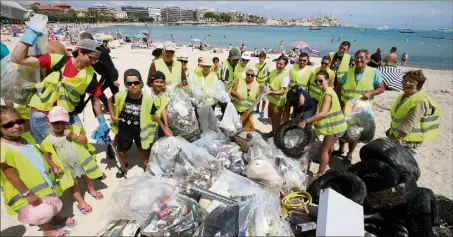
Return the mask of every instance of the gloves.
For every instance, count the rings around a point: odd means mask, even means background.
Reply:
[[[97,116],[96,118],[99,124],[99,126],[105,126],[103,125],[107,126],[105,118],[103,115],[99,115],[101,116]]]
[[[103,115],[101,115],[96,117],[96,120],[97,118],[99,124],[98,129],[97,127],[95,131],[93,131],[92,138],[96,140],[97,143],[106,145],[110,143],[110,139],[109,135],[110,129],[106,123],[105,119]]]
[[[20,41],[25,44],[32,45],[30,46],[34,45],[38,37],[42,35],[42,33],[36,31],[27,26],[23,36],[21,37]]]

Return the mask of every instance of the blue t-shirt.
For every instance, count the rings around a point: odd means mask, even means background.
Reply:
[[[375,88],[380,84],[382,83],[382,77],[380,71],[376,69],[375,72],[373,81],[373,85]],[[363,74],[363,72],[359,72],[361,73],[355,73],[354,78],[356,84],[358,83]],[[340,80],[340,82],[343,86],[346,82],[347,78],[347,74],[346,72]]]
[[[8,55],[10,54],[10,52],[6,45],[3,43],[1,43],[0,53],[1,55],[1,59],[2,59]]]

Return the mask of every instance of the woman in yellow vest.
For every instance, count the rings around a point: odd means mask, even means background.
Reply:
[[[52,132],[44,139],[40,146],[42,151],[51,155],[53,161],[64,171],[64,175],[61,177],[58,185],[61,191],[58,195],[61,196],[66,189],[70,188],[74,199],[78,203],[77,207],[82,214],[88,214],[92,212],[92,207],[86,203],[79,189],[79,184],[76,178],[80,177],[86,184],[90,195],[97,200],[103,199],[102,193],[96,190],[91,179],[96,179],[104,175],[96,163],[95,157],[90,153],[96,149],[89,144],[85,135],[80,126],[66,126],[69,121],[69,114],[66,109],[60,106],[54,106],[50,110],[46,121],[51,128]]]
[[[330,155],[333,150],[334,144],[338,141],[339,137],[343,136],[347,128],[347,126],[340,104],[338,97],[332,87],[329,87],[329,75],[326,71],[322,70],[316,74],[316,83],[321,91],[320,105],[318,108],[317,114],[299,123],[300,128],[304,128],[308,124],[314,122],[315,132],[318,135],[324,135],[320,152],[320,166],[317,175],[322,175],[324,174],[328,164]]]
[[[47,196],[56,197],[57,193],[56,187],[57,181],[54,174],[61,174],[62,170],[52,161],[48,155],[41,153],[30,133],[23,133],[23,126],[25,122],[14,108],[2,105],[0,108],[0,121],[1,125],[0,130],[1,159],[0,163],[1,183],[2,193],[8,215],[18,215],[24,207],[28,205],[38,206],[42,203],[41,199]],[[44,236],[61,236],[66,235],[70,232],[63,229],[53,229],[50,224],[58,225],[64,224],[68,227],[73,227],[77,224],[74,219],[70,218],[65,219],[56,214],[49,223],[41,224],[37,226],[44,232]]]
[[[212,86],[218,79],[217,75],[213,72],[211,71],[212,63],[208,60],[202,57],[199,63],[200,70],[197,71],[194,75],[188,82],[189,89],[192,93],[193,90],[201,90],[201,91],[205,97],[204,105],[211,105],[214,111],[217,101],[212,97],[213,95],[208,94],[208,89],[212,87]]]
[[[283,111],[286,101],[286,95],[287,89],[290,79],[286,67],[289,61],[287,57],[282,55],[277,59],[276,64],[276,68],[270,73],[269,80],[269,85],[270,87],[267,92],[267,98],[270,103],[268,107],[268,116],[271,120],[272,124],[272,130],[269,136],[273,136],[275,132],[279,129],[281,121]]]
[[[134,140],[140,154],[141,154],[144,161],[144,170],[148,163],[150,146],[154,140],[154,135],[158,126],[154,123],[151,117],[152,99],[146,94],[142,93],[143,84],[140,72],[135,69],[127,69],[124,74],[124,82],[127,88],[127,91],[122,91],[109,98],[108,103],[109,110],[112,121],[111,126],[112,132],[116,134],[118,152],[123,164],[128,168],[127,158],[128,159],[127,153],[130,149]],[[119,178],[123,177],[124,173],[120,168],[116,175]]]
[[[270,73],[269,66],[266,61],[267,56],[265,52],[261,51],[259,55],[259,62],[255,64],[255,68],[257,73],[256,77],[256,81],[258,82],[260,89],[260,91],[264,91],[269,82],[269,75]],[[264,117],[264,110],[266,106],[267,98],[265,97],[264,96],[262,100],[259,104],[258,102],[256,110],[254,113],[256,114],[260,113],[260,117]],[[261,111],[260,108],[260,103],[261,105]]]
[[[247,110],[259,96],[261,92],[258,84],[255,80],[255,70],[252,68],[248,68],[245,70],[246,76],[246,80],[239,80],[233,87],[231,94],[234,98],[233,102],[232,102],[239,114],[241,114]]]
[[[414,156],[417,154],[417,150],[425,140],[431,140],[436,138],[439,132],[439,126],[440,120],[439,116],[440,110],[438,105],[422,88],[426,80],[422,70],[412,70],[407,72],[403,77],[403,89],[404,93],[399,96],[391,107],[390,114],[392,119],[391,126],[388,132],[387,130],[388,136],[396,140],[411,151]]]
[[[316,114],[317,108],[317,106],[319,102],[321,94],[321,92],[319,88],[315,83],[316,79],[316,74],[321,70],[328,72],[329,76],[329,86],[333,88],[334,87],[335,73],[329,68],[330,60],[331,60],[329,56],[324,56],[321,61],[321,66],[315,69],[314,73],[311,78],[309,84],[309,93],[314,102],[314,108],[313,114]]]
[[[299,59],[298,64],[293,65],[290,70],[290,79],[289,88],[292,88],[294,85],[299,84],[303,90],[308,92],[308,87],[309,81],[313,74],[313,68],[310,66],[306,65],[309,61],[309,56],[307,53],[303,52],[299,55],[298,61]]]

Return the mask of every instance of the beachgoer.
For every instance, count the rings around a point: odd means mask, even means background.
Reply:
[[[218,57],[214,57],[212,58],[213,66],[211,67],[211,71],[213,72],[219,77],[221,69],[222,63],[221,65],[220,61]]]
[[[383,60],[384,64],[387,66],[397,66],[395,65],[397,60],[397,55],[396,53],[397,49],[396,47],[392,47],[390,51],[390,54],[386,56]]]
[[[281,40],[279,46],[279,53],[284,53],[284,44],[283,40]]]
[[[298,62],[298,64],[293,65],[290,69],[289,73],[290,77],[290,82],[288,86],[288,88],[292,88],[294,85],[299,84],[303,90],[308,92],[308,87],[309,81],[313,74],[313,68],[310,66],[306,66],[307,62],[309,62],[309,55],[304,52],[299,55]]]
[[[267,98],[270,102],[268,108],[268,116],[271,120],[272,124],[272,131],[268,135],[269,137],[273,137],[275,132],[279,129],[281,121],[282,113],[285,105],[287,88],[290,82],[289,73],[286,69],[289,59],[285,56],[281,55],[276,62],[276,68],[270,73],[269,80],[269,84],[270,88],[266,91]]]
[[[269,66],[266,61],[267,56],[265,52],[261,51],[259,55],[259,62],[255,64],[255,68],[257,72],[256,79],[257,83],[258,82],[260,91],[263,92],[265,91],[265,87],[269,84],[269,75],[270,73]],[[257,108],[256,109],[255,114],[260,114],[260,117],[264,117],[264,108],[266,107],[267,97],[263,97],[262,101],[257,104]],[[261,111],[260,108],[260,103],[261,105]]]
[[[102,193],[96,190],[91,179],[95,179],[104,176],[91,152],[95,151],[94,147],[88,143],[87,139],[81,127],[73,126],[66,126],[70,118],[68,111],[63,107],[59,106],[55,106],[50,109],[46,122],[51,128],[52,132],[43,140],[40,146],[41,150],[49,154],[54,162],[63,170],[64,174],[60,178],[58,185],[63,192],[70,187],[73,198],[78,203],[77,207],[82,214],[88,214],[92,212],[92,207],[86,203],[80,191],[79,186],[78,177],[82,179],[85,183],[89,193],[94,199],[99,200],[103,199]]]
[[[189,47],[193,47],[193,39],[191,35],[189,38]]]
[[[325,70],[320,70],[316,75],[316,83],[321,91],[320,106],[318,106],[317,113],[311,117],[299,123],[299,127],[304,128],[306,125],[314,122],[314,126],[316,135],[322,135],[324,136],[320,150],[320,164],[316,177],[324,174],[328,164],[330,155],[333,152],[333,148],[338,139],[343,136],[347,128],[344,116],[342,112],[339,99],[333,88],[329,86],[329,75]]]
[[[173,34],[171,34],[171,40],[174,44],[175,43],[175,39]]]
[[[151,98],[153,102],[151,110],[152,121],[158,126],[156,135],[153,142],[150,147],[160,138],[166,136],[173,136],[173,132],[170,129],[168,123],[168,115],[166,109],[168,102],[168,97],[164,94],[165,82],[165,76],[161,71],[157,71],[152,75],[151,80],[146,81],[149,87],[143,89],[143,93],[148,94]]]
[[[102,44],[99,46],[102,48],[108,53],[112,52],[111,51],[109,47],[108,46],[108,42],[107,40],[103,40]]]
[[[246,45],[243,43],[242,44],[240,48],[241,54],[245,52],[247,49]]]
[[[404,93],[399,96],[393,104],[390,110],[390,114],[392,119],[391,127],[386,133],[389,137],[394,139],[399,143],[409,149],[412,154],[416,156],[419,148],[424,141],[434,139],[438,136],[440,119],[439,110],[439,106],[434,99],[425,92],[422,88],[426,80],[422,70],[412,70],[405,73],[402,83]]]
[[[251,55],[250,52],[243,52],[241,55],[241,59],[240,63],[236,65],[236,69],[235,70],[236,76],[234,84],[236,83],[239,78],[244,79],[245,79],[245,70],[248,66],[248,62],[249,63],[251,59]]]
[[[331,58],[331,61],[329,66],[331,70],[333,70],[336,74],[335,81],[334,79],[334,84],[336,87],[338,81],[341,79],[344,74],[349,68],[352,61],[351,57],[352,56],[347,53],[351,46],[350,42],[348,41],[343,41],[340,45],[338,51],[329,53],[329,57]]]
[[[366,65],[366,54],[364,49],[360,49],[355,54],[355,67],[349,69],[343,76],[335,88],[337,93],[341,95],[341,102],[343,110],[344,108],[344,104],[351,99],[359,98],[363,100],[370,100],[374,98],[374,96],[384,93],[385,89],[380,71]],[[358,143],[359,142],[349,142],[349,149],[347,155],[344,159],[344,164],[350,164],[352,160],[352,155]],[[340,140],[340,149],[334,152],[338,155],[342,155],[344,152],[344,148],[345,142]]]
[[[0,121],[1,125],[0,130],[1,159],[0,166],[2,193],[8,215],[29,215],[21,212],[28,205],[37,206],[42,205],[42,199],[46,197],[56,197],[57,191],[55,188],[56,179],[55,174],[60,175],[62,171],[50,158],[47,154],[42,154],[36,145],[36,143],[31,134],[23,132],[23,125],[25,121],[21,119],[18,113],[14,108],[2,105],[0,108]],[[59,225],[64,224],[68,227],[74,227],[76,222],[73,218],[63,218],[58,214],[48,218],[51,220],[46,223],[23,223],[37,225],[43,232],[43,236],[67,236],[70,232],[62,228],[57,229],[53,229],[50,224]]]
[[[382,50],[379,48],[378,47],[375,53],[371,55],[370,59],[370,63],[369,61],[368,66],[375,68],[381,66],[382,56]]]
[[[160,58],[162,58],[163,50],[163,48],[158,46],[161,46],[159,45],[153,50],[152,54],[154,57],[152,61],[154,62],[156,60]]]
[[[112,132],[117,134],[117,146],[119,157],[127,169],[128,167],[128,152],[131,148],[133,140],[135,142],[136,146],[144,161],[144,167],[148,165],[149,149],[154,140],[154,134],[156,130],[156,126],[151,117],[151,109],[153,103],[151,97],[146,94],[142,93],[143,83],[140,72],[134,69],[127,69],[124,74],[124,82],[127,89],[126,91],[121,91],[114,96],[109,98],[109,110],[112,122],[111,124]],[[122,169],[119,169],[116,175],[117,179],[123,177],[124,173]],[[152,81],[152,75],[148,80]]]
[[[220,75],[221,75],[219,79],[224,82],[225,87],[226,91],[229,91],[229,88],[232,88],[236,75],[236,67],[238,64],[241,58],[241,53],[239,49],[235,48],[234,48],[229,51],[229,55],[227,59],[222,63],[222,67]],[[223,103],[219,101],[218,104],[221,109],[222,113],[222,119],[227,105],[227,103]]]
[[[259,96],[261,92],[259,88],[259,84],[255,81],[255,77],[256,73],[254,68],[249,68],[245,69],[245,76],[246,74],[245,80],[238,80],[232,89],[231,94],[234,99],[232,102],[239,114],[241,114],[246,111]]]
[[[185,73],[187,79],[189,79],[194,70],[189,69],[188,66],[188,56],[183,52],[177,56],[177,60],[181,63],[183,72]]]
[[[101,132],[108,132],[108,127],[103,116],[99,97],[102,93],[101,88],[95,77],[95,71],[91,65],[96,63],[99,59],[100,55],[99,46],[96,41],[88,39],[84,39],[79,42],[72,53],[72,57],[66,57],[60,54],[44,54],[37,57],[27,56],[29,47],[34,43],[33,39],[28,38],[31,34],[36,34],[34,41],[38,37],[36,31],[28,34],[24,34],[25,37],[17,44],[11,55],[11,61],[18,64],[35,68],[43,68],[49,71],[62,60],[67,60],[59,71],[51,73],[45,77],[43,81],[36,84],[38,91],[31,99],[29,104],[32,108],[30,118],[31,131],[37,142],[41,143],[44,138],[50,134],[50,127],[44,122],[48,112],[53,106],[58,105],[65,107],[69,112],[71,116],[69,125],[75,124],[81,127],[83,126],[77,114],[72,113],[83,100],[85,93],[90,93],[93,97],[93,104]],[[32,31],[28,27],[26,31]],[[57,85],[52,81],[58,81]]]
[[[304,120],[310,118],[313,114],[313,110],[314,104],[312,99],[308,92],[307,92],[298,84],[296,84],[287,92],[285,108],[283,112],[282,119],[282,123],[288,121],[290,118],[291,108],[293,108],[293,118],[298,118]]]
[[[324,56],[321,60],[321,66],[315,69],[313,74],[311,78],[310,77],[309,88],[309,94],[313,100],[313,105],[314,103],[313,110],[313,114],[316,114],[317,110],[317,107],[321,96],[321,92],[317,84],[316,83],[316,74],[321,70],[322,70],[326,71],[329,75],[329,86],[333,88],[334,86],[335,76],[335,72],[333,71],[329,68],[330,60],[331,60],[329,56]]]
[[[232,49],[232,45],[230,44],[229,43],[228,50],[231,50]]]
[[[156,60],[151,63],[148,76],[149,80],[155,71],[160,71],[164,73],[166,78],[166,87],[172,90],[177,89],[173,86],[180,88],[187,85],[187,80],[186,75],[183,70],[180,62],[174,57],[176,49],[174,43],[168,41],[164,43],[163,50],[163,57]]]
[[[200,89],[205,97],[204,104],[207,105],[211,105],[214,111],[217,102],[214,98],[210,97],[207,91],[218,79],[217,74],[212,71],[211,70],[211,69],[213,65],[209,60],[202,58],[201,57],[201,61],[199,63],[199,70],[196,71],[191,79],[188,84],[189,89],[192,93],[195,89]]]
[[[408,58],[409,57],[407,53],[406,55],[406,51],[405,53],[404,51],[401,57],[401,65],[404,66],[405,65]]]

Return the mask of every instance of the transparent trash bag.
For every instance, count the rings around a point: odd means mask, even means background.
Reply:
[[[202,188],[209,188],[214,180],[218,177],[222,168],[220,162],[211,155],[204,148],[200,148],[180,137],[164,137],[166,138],[159,139],[152,147],[147,168],[150,173],[156,176],[162,177],[173,178],[179,181],[187,182]]]
[[[220,151],[216,157],[221,163],[223,167],[232,172],[238,174],[242,174],[245,167],[245,164],[243,158],[243,153],[240,146],[235,143],[227,143],[222,146]]]
[[[228,136],[233,136],[240,133],[242,129],[242,123],[238,114],[233,104],[232,103],[228,103],[222,120],[220,123],[220,128],[225,135]]]
[[[187,94],[181,89],[176,89],[173,93],[169,93],[169,100],[168,104],[166,108],[168,116],[168,120],[169,126],[175,136],[180,136],[190,141],[196,140],[199,135],[200,131],[197,118],[196,119],[195,111],[193,107]]]
[[[227,139],[223,133],[219,132],[215,132],[211,130],[208,130],[208,132],[202,134],[201,138],[193,142],[192,144],[196,145],[194,146],[205,148],[209,153],[210,154],[215,157],[219,153],[221,149],[223,144],[227,143]]]
[[[231,101],[230,97],[228,93],[225,89],[225,83],[220,80],[216,80],[211,86],[206,88],[205,91],[205,92],[208,97],[217,99],[219,102],[224,103],[230,103]]]
[[[249,162],[245,167],[244,171],[244,175],[255,182],[260,185],[260,187],[271,192],[280,193],[284,181],[279,172],[277,167],[272,159],[255,159]]]
[[[306,135],[303,129],[292,129],[285,133],[284,140],[285,147],[289,148],[293,148],[306,141],[305,140]]]
[[[248,142],[249,147],[248,151],[245,155],[244,153],[244,158],[247,162],[251,162],[252,160],[259,159],[271,159],[271,151],[268,143],[263,139],[261,135],[259,135],[253,134],[251,139]]]
[[[219,206],[209,213],[204,219],[200,226],[196,231],[193,236],[197,237],[208,236],[223,236],[234,237],[239,236],[239,212],[240,208],[238,203],[233,205],[223,205]]]
[[[214,182],[209,190],[215,193],[236,201],[244,201],[249,199],[255,196],[260,194],[261,190],[260,186],[249,179],[242,176],[236,174],[225,169],[215,182]],[[203,196],[199,202],[204,214],[209,213],[219,206],[225,205],[224,203],[214,200],[208,197]]]
[[[346,102],[344,110],[345,115],[345,119],[348,126],[346,132],[341,139],[347,142],[351,142],[355,141],[366,142],[373,140],[376,126],[371,102],[367,100],[361,100],[360,98],[356,98]]]
[[[198,115],[198,120],[200,125],[201,133],[205,133],[209,131],[220,131],[219,128],[219,123],[217,118],[216,117],[211,105],[205,105],[197,109]]]

